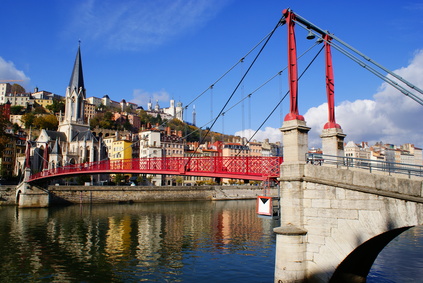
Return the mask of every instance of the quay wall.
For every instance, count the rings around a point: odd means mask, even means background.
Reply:
[[[0,185],[0,206],[5,205],[15,205],[16,203],[16,185]]]
[[[54,205],[90,203],[116,203],[147,202],[170,201],[230,200],[255,199],[259,196],[264,194],[263,188],[258,186],[49,186],[48,190],[50,194],[50,205]],[[0,205],[16,205],[15,200],[15,188],[10,186],[0,186]],[[266,194],[275,197],[279,196],[277,188],[273,188]]]

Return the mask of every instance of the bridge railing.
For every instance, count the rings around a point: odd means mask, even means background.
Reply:
[[[423,177],[423,166],[421,165],[410,164],[391,162],[379,160],[368,159],[340,156],[312,153],[307,153],[306,156],[307,163],[315,165],[325,165],[325,164],[334,166],[339,167],[349,168],[349,167],[362,169],[367,170],[370,172],[374,171],[378,171],[385,172],[389,174],[405,174],[409,176],[416,176]]]
[[[93,172],[98,173],[118,173],[122,172],[129,173],[144,173],[174,175],[195,174],[198,176],[209,176],[226,175],[235,177],[238,175],[243,177],[248,176],[263,176],[274,178],[279,177],[279,167],[282,162],[282,157],[195,157],[191,158],[187,157],[164,157],[160,158],[143,158],[116,160],[107,160],[96,162],[90,162],[78,164],[74,164],[42,171],[30,176],[30,181],[32,180],[50,177],[76,174]]]

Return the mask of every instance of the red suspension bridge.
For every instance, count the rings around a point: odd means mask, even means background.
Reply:
[[[196,176],[253,180],[263,180],[271,178],[278,178],[282,161],[282,157],[171,157],[142,158],[122,160],[107,160],[66,166],[54,168],[49,168],[48,161],[48,156],[45,157],[46,165],[41,172],[33,174],[28,173],[25,181],[30,182],[41,181],[75,175],[88,174],[105,174],[118,173],[151,174]],[[288,29],[288,68],[289,95],[290,101],[290,112],[284,117],[284,122],[293,120],[304,121],[304,117],[298,111],[298,78],[297,54],[295,34],[295,25],[299,25],[310,32],[307,38],[311,39],[317,36],[322,43],[324,41],[326,69],[326,86],[328,105],[328,120],[323,129],[341,129],[341,126],[337,124],[335,119],[334,88],[334,81],[331,48],[332,47],[371,72],[410,98],[423,105],[423,100],[420,95],[423,91],[353,48],[329,32],[318,27],[289,9],[283,10],[283,16],[269,36],[263,46],[222,109],[218,116],[223,116],[226,107],[243,80],[276,28],[282,25],[286,25]],[[27,151],[25,169],[29,169],[29,145]],[[385,76],[379,69],[387,73],[392,77]],[[411,92],[406,87],[412,88]],[[210,128],[212,128],[217,118]],[[210,88],[214,87],[213,83]]]
[[[278,178],[280,173],[280,166],[282,162],[282,157],[163,157],[161,158],[144,158],[117,160],[107,160],[96,162],[76,164],[45,170],[31,175],[28,182],[46,181],[50,179],[67,177],[72,175],[95,174],[127,173],[132,174],[152,174],[173,175],[196,176],[237,179],[254,180],[265,180]]]

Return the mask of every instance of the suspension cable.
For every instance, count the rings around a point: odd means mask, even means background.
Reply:
[[[249,94],[233,105],[228,109],[224,112],[227,112],[232,109],[236,106],[242,102],[246,99],[251,97],[252,95],[270,82],[274,79],[282,74],[288,67],[287,65],[286,67],[281,70],[267,80]],[[315,47],[321,43],[320,41],[316,41],[313,45],[301,54],[298,58],[299,59],[300,59]],[[321,52],[320,50],[319,53]]]
[[[295,13],[295,17],[294,21],[300,26],[305,29],[309,31],[313,30],[318,33],[319,38],[323,40],[322,35],[328,35],[330,38],[335,40],[348,49],[362,57],[366,61],[370,62],[370,63],[386,72],[390,75],[403,83],[410,88],[422,94],[423,94],[423,90],[406,80],[397,74],[391,71],[357,50],[340,39],[327,31],[323,30],[307,20]],[[336,44],[332,41],[325,41],[346,56],[351,59],[362,67],[366,69],[392,86],[398,90],[405,95],[416,101],[419,104],[423,105],[423,100],[421,97],[417,96],[393,80],[389,78],[361,60],[343,48]]]
[[[261,54],[263,50],[276,30],[281,24],[281,20],[280,19],[270,34],[257,54],[237,85],[229,97],[217,116],[216,120],[212,123],[211,127],[207,130],[205,135],[201,141],[200,140],[200,144],[202,143],[207,136],[210,131],[213,127],[217,120],[217,118],[221,116],[221,115],[224,111],[226,107],[242,83],[256,61]],[[197,148],[193,154],[195,153],[198,148],[197,146]]]
[[[188,109],[189,106],[202,96],[209,90],[212,90],[211,96],[213,96],[213,89],[216,84],[221,80],[236,67],[236,66],[244,61],[246,57],[247,57],[259,46],[267,39],[266,43],[267,42],[273,34],[275,30],[274,28],[273,30],[266,35],[240,59],[231,67],[216,80],[207,88],[191,101],[185,106],[185,109]],[[167,120],[162,122],[161,126],[163,126],[168,122]],[[284,23],[282,22],[284,21],[279,20],[278,25],[278,26]],[[211,117],[213,120],[213,111],[211,108]],[[184,110],[180,109],[177,113],[178,115],[179,113]],[[211,100],[211,107],[213,107],[213,100]]]
[[[281,75],[287,68],[287,66],[281,70],[271,77],[250,93],[235,104],[229,108],[223,113],[226,113],[231,110],[240,103],[244,100],[248,98],[249,100],[249,110],[251,114],[251,98],[253,94],[254,94],[260,89],[266,85],[270,82],[276,77]],[[182,138],[186,138],[192,134],[196,132],[201,130],[218,118],[219,117],[213,117],[213,118],[201,126],[199,127],[194,131],[190,133]],[[299,59],[300,59],[315,47],[322,42],[316,40],[315,44],[301,54],[298,58]],[[251,128],[251,121],[249,121],[250,128]],[[281,95],[282,94],[282,90],[280,90]]]
[[[276,105],[270,113],[261,124],[251,137],[249,138],[247,143],[249,143],[252,139],[258,132],[273,114],[282,102],[287,96],[289,93],[289,89],[282,98]],[[324,48],[324,46],[322,46],[322,47],[306,67],[298,78],[299,81],[301,78],[309,68],[314,62],[318,56],[322,51]],[[241,153],[241,149],[237,154],[236,156],[237,156]]]
[[[223,74],[213,83],[206,89],[196,97],[190,102],[186,105],[189,105],[193,103],[199,98],[203,95],[211,88],[215,85],[222,79],[230,72],[248,56],[260,45],[261,45],[263,41],[268,40],[273,34],[275,30],[274,28],[271,32],[270,32],[265,36],[251,49],[239,60]],[[279,21],[278,24],[279,27],[281,21]]]

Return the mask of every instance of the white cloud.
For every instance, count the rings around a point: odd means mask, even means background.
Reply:
[[[88,0],[79,5],[77,11],[73,13],[74,17],[68,29],[76,35],[83,36],[83,40],[94,40],[98,42],[102,42],[105,46],[111,49],[126,50],[136,50],[143,49],[147,47],[159,45],[175,37],[200,28],[206,22],[212,18],[225,4],[226,0],[211,1],[207,0],[146,0],[140,1],[134,0],[130,1],[94,0]]]
[[[255,132],[254,130],[249,129],[241,131],[236,132],[235,135],[236,136],[246,137],[249,140],[253,135],[255,136],[251,140],[263,141],[268,138],[270,142],[281,142],[282,140],[282,135],[280,130],[270,127],[266,127],[265,130],[260,130],[254,135]]]
[[[367,141],[372,144],[378,141],[395,144],[412,143],[419,147],[423,147],[423,106],[403,94],[396,89],[386,83],[382,83],[372,100],[342,101],[335,109],[336,122],[341,125],[343,131],[347,136],[345,141],[352,141],[356,142]],[[316,107],[310,108],[304,115],[307,125],[312,128],[309,133],[309,147],[321,147],[321,142],[320,135],[325,124],[328,120],[327,107],[327,102]],[[414,84],[419,88],[423,88],[423,49],[416,52],[414,57],[408,66],[394,71],[397,74]],[[279,131],[279,129],[271,128],[266,128],[267,137],[274,137]],[[244,131],[247,137],[250,130]],[[235,134],[243,136],[242,131]],[[415,94],[422,98],[423,94]]]
[[[14,63],[10,61],[9,62],[5,61],[1,56],[0,59],[0,80],[23,80],[15,82],[17,83],[23,86],[27,85],[27,84],[30,79],[30,78],[25,75],[23,71],[19,70],[15,67]],[[9,82],[13,85],[14,82]]]
[[[356,142],[365,141],[372,143],[379,141],[396,144],[409,143],[413,143],[420,147],[423,145],[423,127],[420,126],[423,119],[423,106],[416,102],[388,84],[383,82],[377,93],[373,96],[373,100],[357,100],[352,102],[346,101],[341,102],[335,109],[336,119],[343,129],[344,133],[347,134],[346,141],[352,140]],[[309,109],[305,115],[308,126],[312,127],[309,140],[311,146],[320,146],[321,142],[319,136],[324,124],[327,120],[327,106],[324,104],[314,108]],[[423,50],[417,51],[409,66],[393,71],[421,89],[423,85]],[[423,94],[415,94],[422,98]]]
[[[133,97],[130,101],[144,107],[144,110],[148,102],[153,102],[153,108],[157,100],[157,102],[164,102],[168,103],[170,99],[170,95],[165,91],[163,90],[155,92],[148,92],[141,89],[135,89],[133,92]]]

